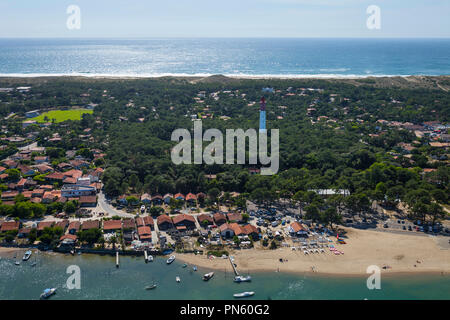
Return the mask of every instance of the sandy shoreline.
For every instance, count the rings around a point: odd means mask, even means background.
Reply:
[[[412,274],[432,274],[450,276],[450,250],[439,246],[435,237],[400,234],[376,231],[362,230],[346,228],[348,237],[345,244],[334,244],[337,249],[345,253],[341,255],[335,255],[325,248],[325,253],[317,253],[306,255],[301,251],[293,250],[289,247],[273,250],[261,248],[258,243],[257,248],[228,251],[234,258],[239,272],[244,275],[248,273],[263,272],[276,272],[296,274],[308,274],[326,277],[356,277],[367,276],[367,267],[373,265],[378,266],[383,275],[408,276]],[[233,271],[229,260],[221,258],[208,259],[207,255],[183,254],[176,254],[177,260],[208,269],[226,272],[232,275]],[[0,257],[11,258],[15,252],[20,256],[27,248],[0,247]],[[390,268],[384,270],[382,266],[389,266]]]
[[[432,238],[364,230],[348,229],[348,237],[347,244],[341,245],[334,244],[339,250],[343,251],[345,255],[334,255],[328,250],[324,253],[318,253],[306,255],[302,252],[288,248],[280,248],[275,250],[263,249],[252,249],[229,252],[234,257],[239,271],[243,274],[250,272],[275,272],[304,274],[308,273],[326,276],[366,276],[367,266],[376,265],[381,269],[381,273],[396,275],[417,273],[424,274],[437,274],[450,275],[450,250],[441,249]],[[187,263],[210,269],[233,272],[229,260],[220,258],[208,259],[206,255],[182,254],[177,254],[177,258]],[[389,269],[383,269],[383,266],[389,266]],[[285,261],[279,262],[280,257]]]

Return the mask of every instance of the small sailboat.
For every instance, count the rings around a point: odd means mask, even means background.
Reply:
[[[43,291],[43,292],[40,296],[41,299],[46,299],[50,297],[52,295],[56,293],[56,288],[48,288]]]
[[[234,282],[238,283],[243,282],[250,282],[251,280],[251,276],[247,275],[249,276],[244,276],[238,275],[240,276],[235,276],[234,281]]]
[[[176,276],[176,282],[180,283],[181,281],[180,277],[178,276]]]
[[[152,284],[148,286],[145,287],[146,290],[151,290],[156,288],[157,286],[157,285],[154,280],[153,280]]]
[[[233,295],[236,298],[241,298],[253,296],[256,293],[252,291],[251,292],[247,292],[237,293]]]
[[[32,261],[31,266],[32,267],[33,267],[37,265],[37,250],[35,256],[33,263]]]
[[[203,280],[206,281],[210,280],[214,275],[214,272],[209,272],[211,273],[208,273],[203,276]]]
[[[151,290],[156,288],[158,286],[155,284],[151,284],[153,285],[147,286],[144,288],[147,290]]]
[[[173,255],[169,257],[166,262],[167,264],[171,264],[175,259],[175,255]]]
[[[30,256],[31,258],[32,252],[31,250],[27,250],[24,254],[23,258],[21,259],[24,261],[25,261],[29,260]]]

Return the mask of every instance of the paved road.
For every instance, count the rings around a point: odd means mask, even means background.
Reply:
[[[107,203],[104,195],[101,191],[98,195],[98,202],[97,206],[96,211],[102,211],[106,213],[110,216],[114,216],[116,215],[121,217],[130,218],[134,218],[135,214],[127,213],[123,211],[115,209],[115,208]]]

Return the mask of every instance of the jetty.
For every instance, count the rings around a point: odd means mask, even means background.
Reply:
[[[116,251],[116,268],[119,268],[119,253],[120,252]]]
[[[239,274],[235,265],[230,256],[228,257],[234,272],[236,276],[239,276]]]

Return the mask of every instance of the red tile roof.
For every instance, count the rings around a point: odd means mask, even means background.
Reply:
[[[197,200],[197,199],[196,195],[192,193],[188,193],[186,196],[186,200]]]
[[[120,220],[108,220],[103,222],[103,229],[106,230],[117,230],[122,228],[122,221]]]
[[[87,220],[82,223],[82,230],[86,230],[90,229],[99,228],[99,220]]]
[[[18,230],[20,225],[20,222],[18,221],[7,221],[2,223],[0,228],[0,232],[2,232],[14,230]]]
[[[304,231],[305,230],[301,224],[297,221],[296,221],[292,223],[291,224],[290,226],[294,232]]]
[[[174,224],[177,224],[183,221],[187,221],[186,220],[194,223],[195,225],[195,220],[193,216],[186,214],[181,214],[172,218]]]
[[[167,215],[163,214],[164,215],[161,215],[157,217],[157,221],[158,225],[163,224],[161,223],[167,222],[171,224],[173,224],[173,222],[171,218]]]
[[[40,221],[38,225],[37,230],[41,231],[45,229],[44,228],[48,227],[52,227],[53,226],[55,222],[53,221]]]
[[[136,222],[138,227],[143,226],[155,225],[152,217],[150,216],[143,216],[145,217],[140,217],[136,219]]]

